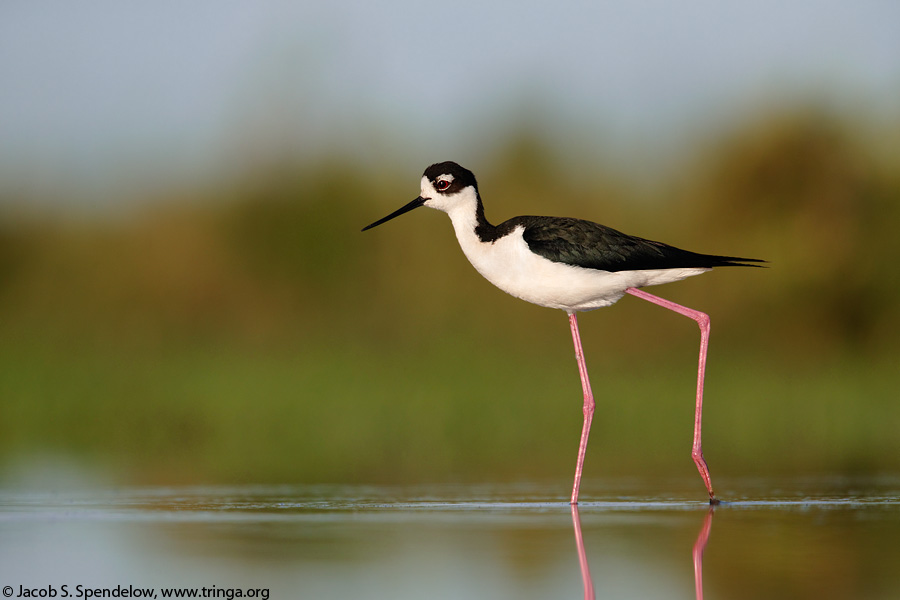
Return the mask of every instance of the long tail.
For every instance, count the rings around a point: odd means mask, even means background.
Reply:
[[[709,255],[701,255],[709,262],[708,267],[732,266],[765,268],[767,261],[760,259],[746,258],[725,256]]]

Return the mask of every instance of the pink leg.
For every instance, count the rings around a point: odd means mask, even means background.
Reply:
[[[569,312],[568,316],[583,390],[584,400],[583,411],[584,419],[578,455],[574,482],[571,500],[571,504],[577,504],[584,459],[595,405],[584,358],[576,316],[575,312]]]
[[[628,288],[626,292],[639,298],[646,300],[690,318],[697,322],[700,328],[701,336],[699,359],[697,389],[692,453],[692,457],[705,484],[709,494],[711,504],[718,504],[712,486],[708,467],[703,456],[701,440],[701,427],[703,392],[706,360],[708,348],[710,325],[709,317],[704,313],[680,305],[635,288]]]

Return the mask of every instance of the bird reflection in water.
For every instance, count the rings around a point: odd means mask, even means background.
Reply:
[[[702,562],[704,553],[711,531],[712,521],[716,506],[711,505],[705,515],[704,520],[693,547],[692,554],[696,596],[697,600],[703,600]],[[584,544],[578,506],[572,503],[571,510],[576,544],[583,583],[585,600],[595,600],[593,584]]]
[[[571,509],[576,543],[583,582],[584,588],[584,596],[585,600],[594,600],[595,597],[593,588],[593,584],[586,555],[583,539],[579,513],[578,504],[571,504]]]
[[[703,600],[703,591],[702,570],[703,554],[707,544],[710,535],[713,515],[715,510],[715,506],[711,504],[704,518],[703,524],[693,547],[692,553],[694,569],[696,596],[697,600]]]

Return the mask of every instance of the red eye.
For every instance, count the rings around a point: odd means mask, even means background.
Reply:
[[[446,180],[437,180],[435,183],[435,188],[439,191],[443,191],[449,188],[450,184],[450,182]]]

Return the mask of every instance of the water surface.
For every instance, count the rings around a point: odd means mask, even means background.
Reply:
[[[490,598],[731,598],[900,598],[900,478],[887,477],[863,480],[817,478],[725,482],[731,500],[711,510],[695,485],[660,486],[659,482],[586,481],[578,512],[566,503],[567,489],[558,485],[288,486],[89,488],[65,491],[0,490],[0,585],[15,598],[23,589],[72,597],[85,590],[109,593],[150,587],[159,598],[167,588],[187,588],[205,597],[338,598]]]

